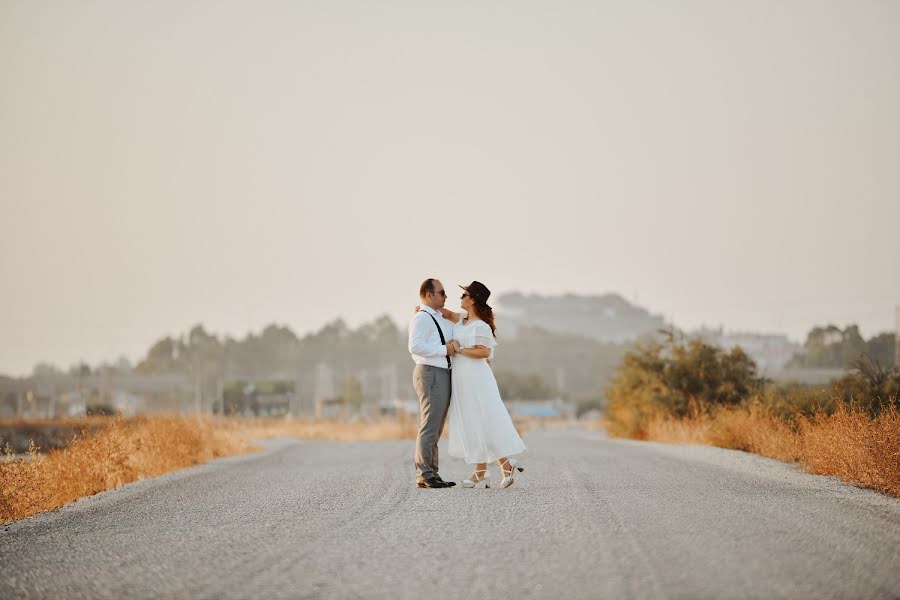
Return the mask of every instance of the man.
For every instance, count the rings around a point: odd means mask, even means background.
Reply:
[[[452,342],[452,323],[444,319],[440,311],[446,301],[446,293],[440,280],[429,278],[420,285],[421,310],[416,313],[409,324],[408,348],[416,365],[413,380],[420,404],[420,426],[417,437],[415,456],[417,488],[451,488],[456,483],[443,481],[438,474],[438,443],[446,420],[451,395],[450,358],[455,352]]]

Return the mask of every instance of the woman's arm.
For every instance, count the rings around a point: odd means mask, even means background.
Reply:
[[[456,324],[460,319],[461,313],[456,313],[445,308],[438,309],[444,318]],[[420,305],[417,305],[414,310],[414,313],[418,313],[421,309]]]
[[[445,308],[438,309],[444,318],[456,324],[459,321],[461,313],[457,313]]]
[[[457,352],[467,357],[475,359],[487,359],[490,355],[490,349],[482,345],[474,345],[476,346],[457,350]]]

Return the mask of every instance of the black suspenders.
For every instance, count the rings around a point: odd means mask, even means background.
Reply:
[[[442,344],[446,346],[446,342],[441,328],[434,316],[427,312],[428,311],[423,311],[431,318],[437,328],[441,342]],[[448,370],[452,368],[451,360],[449,355],[446,356]]]

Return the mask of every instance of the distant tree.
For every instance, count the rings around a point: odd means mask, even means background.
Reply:
[[[63,372],[58,368],[54,365],[47,363],[42,362],[35,365],[33,369],[33,375],[38,376],[49,376],[62,374]]]
[[[756,392],[761,390],[765,380],[758,376],[755,362],[738,346],[726,351],[696,338],[686,343],[675,339],[674,333],[667,331],[665,343],[654,342],[636,345],[627,352],[607,393],[608,403],[607,417],[612,433],[641,437],[644,425],[660,414],[681,417],[719,405],[735,405],[746,401]]]
[[[842,339],[840,343],[840,356],[839,361],[842,366],[847,366],[861,354],[864,354],[866,349],[866,343],[860,333],[857,325],[853,324],[848,326],[842,333]]]
[[[137,372],[150,374],[169,373],[181,371],[177,361],[176,351],[177,345],[176,341],[167,336],[154,343],[148,351],[147,355],[136,367]]]
[[[874,416],[887,407],[891,406],[900,409],[900,370],[890,365],[886,366],[862,354],[852,362],[850,371],[841,378],[835,381],[835,389],[841,393],[844,400],[867,411]]]
[[[495,370],[495,375],[501,396],[505,400],[542,400],[551,399],[558,396],[558,392],[536,373],[505,370]]]
[[[843,330],[834,325],[830,324],[824,327],[815,327],[808,333],[803,352],[796,355],[791,359],[789,366],[804,368],[828,367],[835,368],[850,368],[852,363],[862,354],[885,365],[892,364],[894,351],[893,346],[894,335],[888,332],[880,334],[866,342],[860,333],[857,325],[851,323]]]
[[[344,380],[340,393],[340,398],[348,408],[349,407],[354,414],[359,412],[364,398],[361,385],[359,381],[356,377],[349,377]]]
[[[369,341],[380,345],[395,344],[403,338],[403,334],[391,318],[387,315],[381,315],[371,323],[362,325],[358,331],[361,337]]]
[[[288,327],[271,323],[258,332],[250,332],[242,338],[227,337],[220,339],[198,324],[178,338],[164,337],[153,344],[135,369],[142,373],[176,373],[199,378],[204,394],[216,392],[216,378],[239,377],[260,381],[288,379],[299,383],[295,394],[308,401],[314,392],[317,365],[325,363],[338,373],[378,372],[393,368],[400,377],[398,393],[412,395],[411,373],[413,365],[407,350],[407,328],[398,326],[389,316],[383,315],[354,329],[340,319],[327,323],[318,330],[299,337]],[[599,342],[583,336],[553,333],[536,327],[523,327],[515,338],[501,335],[494,370],[516,373],[504,384],[505,397],[531,398],[561,396],[567,397],[595,395],[606,385],[623,357],[624,345]]]
[[[115,362],[114,368],[118,371],[122,373],[128,373],[132,371],[133,367],[129,359],[123,355]]]
[[[866,344],[866,349],[865,354],[872,360],[886,367],[894,366],[895,356],[895,341],[896,335],[892,332],[884,332],[870,338]]]
[[[597,341],[588,337],[551,332],[539,326],[522,327],[514,338],[505,337],[498,329],[498,343],[494,365],[495,372],[505,370],[535,374],[564,397],[572,397],[580,395],[595,395],[608,384],[623,357],[625,345]]]
[[[69,371],[70,375],[77,377],[81,377],[90,376],[92,371],[90,365],[84,362],[79,362],[71,367]]]

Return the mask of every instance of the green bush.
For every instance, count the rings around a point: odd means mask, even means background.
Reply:
[[[835,398],[828,387],[820,386],[810,386],[793,383],[787,384],[770,384],[749,398],[747,403],[756,405],[771,415],[794,422],[799,415],[810,417],[818,413],[823,413],[831,414],[836,407]]]
[[[494,372],[501,396],[505,400],[545,400],[557,397],[560,393],[551,386],[538,374],[499,369]]]
[[[875,416],[890,405],[900,409],[900,369],[894,368],[886,369],[881,366],[880,362],[862,354],[858,358],[850,363],[851,371],[835,382],[836,391],[844,401]]]
[[[664,331],[665,343],[653,342],[636,345],[625,354],[623,362],[607,392],[608,399],[607,420],[612,434],[643,438],[642,432],[649,420],[661,414],[676,417],[683,417],[711,406],[740,404],[761,391],[766,380],[757,376],[756,363],[738,346],[726,351],[701,340],[677,341],[672,332]]]
[[[580,417],[584,414],[592,410],[596,410],[603,411],[606,407],[606,401],[602,396],[592,395],[584,395],[575,398],[575,411],[576,417]]]
[[[118,414],[118,410],[110,404],[106,403],[94,403],[86,405],[86,414],[89,416],[114,416]]]

